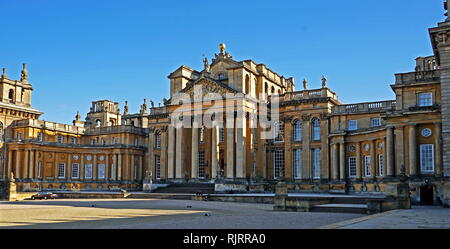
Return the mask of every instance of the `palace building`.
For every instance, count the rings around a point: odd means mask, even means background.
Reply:
[[[169,74],[170,96],[157,107],[151,100],[149,108],[145,99],[139,113],[128,113],[128,103],[121,112],[118,103],[107,100],[94,101],[84,121],[78,113],[72,125],[39,120],[41,112],[31,107],[32,86],[24,63],[21,80],[9,80],[5,68],[0,79],[0,130],[1,140],[0,175],[5,182],[13,176],[19,191],[54,190],[86,190],[107,191],[123,189],[142,190],[143,180],[150,177],[154,183],[214,183],[217,192],[270,192],[279,179],[285,181],[290,192],[366,194],[383,194],[388,183],[398,182],[407,175],[413,203],[450,204],[450,18],[429,30],[434,55],[417,58],[415,71],[395,74],[395,81],[390,86],[395,93],[395,99],[361,103],[342,104],[323,76],[321,88],[309,89],[307,80],[302,81],[303,90],[297,90],[294,78],[280,75],[265,65],[249,60],[235,60],[226,50],[225,45],[221,44],[211,63],[205,57],[203,70],[199,71],[183,65]],[[271,125],[263,127],[262,123]]]

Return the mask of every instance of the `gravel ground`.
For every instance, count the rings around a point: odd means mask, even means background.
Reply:
[[[115,199],[116,200],[84,199],[82,200],[59,200],[8,202],[0,202],[0,228],[43,228],[56,229],[63,228],[86,229],[90,228],[99,229],[310,229],[365,216],[360,214],[328,213],[276,212],[272,211],[272,204],[254,204],[223,202],[209,202],[178,200],[159,200],[155,199],[139,200]]]

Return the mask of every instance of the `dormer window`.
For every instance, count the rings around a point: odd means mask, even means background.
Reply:
[[[225,74],[224,73],[220,73],[219,75],[218,73],[218,79],[221,80],[225,79]]]

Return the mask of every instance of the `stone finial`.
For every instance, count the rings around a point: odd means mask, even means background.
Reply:
[[[77,121],[80,121],[81,119],[81,117],[78,110],[77,113],[75,117],[76,122]]]
[[[308,88],[308,82],[305,78],[303,81],[303,86],[304,90],[307,90]]]
[[[223,54],[225,52],[226,46],[224,43],[220,43],[222,44],[219,44],[220,53]]]
[[[323,74],[322,76],[322,80],[321,78],[322,82],[322,88],[326,88],[327,86],[327,79]]]
[[[8,69],[4,68],[3,67],[2,72],[1,78],[7,78],[6,70]]]
[[[128,113],[128,101],[125,101],[124,111],[124,115],[127,115]]]
[[[210,65],[207,58],[205,56],[203,60],[204,66],[204,71],[208,73],[210,72]]]
[[[25,63],[23,63],[23,68],[21,74],[21,81],[28,81],[28,73],[26,67],[27,64]]]

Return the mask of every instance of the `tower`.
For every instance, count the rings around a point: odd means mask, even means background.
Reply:
[[[91,106],[90,111],[87,115],[85,126],[87,128],[103,127],[121,125],[121,119],[122,115],[120,114],[119,105],[118,103],[107,100],[101,100],[99,101],[93,101]]]

